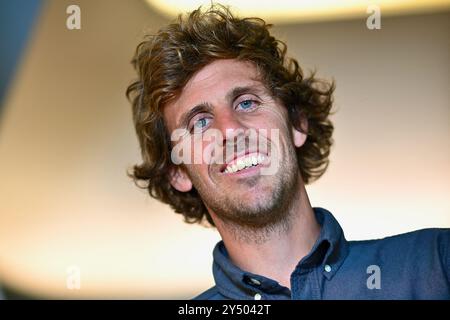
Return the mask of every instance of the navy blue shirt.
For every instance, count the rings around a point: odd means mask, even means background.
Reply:
[[[253,299],[275,300],[280,299],[444,299],[450,299],[450,229],[425,229],[377,240],[357,241],[347,241],[340,226],[331,213],[322,208],[314,208],[316,218],[321,227],[320,234],[310,253],[301,260],[293,271],[290,278],[291,289],[283,286],[269,278],[242,270],[231,262],[223,242],[217,244],[213,253],[213,272],[216,285],[194,299],[209,300],[236,299],[242,300]]]

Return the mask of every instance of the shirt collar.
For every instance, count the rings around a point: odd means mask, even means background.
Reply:
[[[321,230],[318,238],[313,247],[308,255],[301,259],[294,271],[299,272],[313,268],[322,267],[326,265],[330,266],[329,271],[323,271],[324,276],[330,281],[344,261],[348,253],[348,245],[341,227],[331,213],[325,209],[317,207],[313,208],[317,221],[321,226]],[[224,245],[223,241],[219,241],[215,247],[213,253],[213,274],[217,288],[223,294],[233,299],[247,299],[255,294],[255,292],[263,292],[267,294],[279,292],[286,289],[273,280],[260,275],[253,274],[242,270],[233,264]]]

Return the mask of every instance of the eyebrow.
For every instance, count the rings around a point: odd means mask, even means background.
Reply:
[[[180,128],[186,128],[191,118],[198,113],[205,112],[210,112],[214,109],[211,104],[207,102],[202,102],[192,108],[181,115],[179,123],[177,127]],[[225,97],[227,101],[234,101],[238,96],[249,93],[259,93],[263,90],[256,85],[249,85],[247,86],[240,86],[232,88],[226,95]]]
[[[254,92],[260,93],[262,90],[256,85],[250,85],[246,86],[243,86],[235,87],[226,94],[226,100],[231,101],[235,100],[238,96],[249,93],[256,93]]]
[[[208,102],[203,102],[195,106],[186,112],[181,115],[179,125],[176,127],[180,128],[184,128],[187,127],[189,122],[192,117],[198,113],[205,112],[211,112],[213,108],[212,107]]]

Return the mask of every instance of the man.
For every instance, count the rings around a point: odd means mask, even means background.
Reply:
[[[127,94],[132,100],[133,117],[144,163],[135,166],[130,174],[140,186],[147,189],[152,197],[167,203],[189,223],[206,222],[216,227],[222,238],[214,250],[213,272],[216,285],[196,298],[201,299],[450,299],[450,232],[447,228],[422,230],[379,240],[347,242],[342,230],[330,212],[322,208],[312,208],[304,186],[320,177],[326,169],[332,140],[333,126],[329,119],[334,85],[303,74],[296,61],[286,57],[286,46],[269,34],[266,22],[256,18],[238,19],[222,6],[213,6],[204,12],[197,10],[162,29],[138,46],[133,62],[138,74],[138,80],[128,87]]]

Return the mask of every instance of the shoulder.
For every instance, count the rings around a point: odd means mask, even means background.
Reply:
[[[423,229],[409,232],[388,237],[383,239],[395,241],[420,240],[426,239],[440,242],[441,241],[448,241],[450,238],[450,228],[430,228],[426,229]]]
[[[424,229],[373,240],[353,241],[348,242],[349,247],[348,254],[344,262],[340,267],[340,272],[336,273],[334,288],[336,294],[351,298],[365,297],[372,299],[448,299],[450,295],[450,229]],[[354,290],[349,290],[345,296],[346,292],[339,291],[348,283],[355,284]],[[369,281],[375,281],[379,284],[379,288],[369,288]]]
[[[218,290],[216,286],[214,286],[200,294],[193,298],[193,300],[224,300],[225,298]]]
[[[407,262],[412,266],[417,266],[427,267],[434,263],[450,268],[450,229],[438,228],[429,228],[396,235],[374,240],[354,241],[349,241],[350,249],[350,253],[354,256],[364,256],[368,258],[388,262]]]
[[[400,247],[404,248],[425,249],[433,249],[442,250],[447,249],[450,244],[450,229],[442,228],[431,228],[427,229],[423,229],[378,239],[372,240],[354,241],[350,241],[350,244],[355,247],[365,247],[369,246],[380,247],[391,247],[395,248]]]

